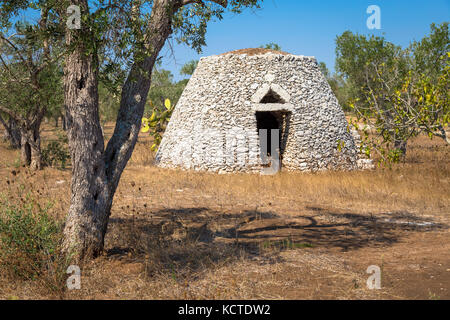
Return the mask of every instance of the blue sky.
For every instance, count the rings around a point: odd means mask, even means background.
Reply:
[[[450,20],[450,0],[430,0],[426,1],[412,0],[373,0],[369,1],[361,0],[265,0],[261,9],[254,12],[248,10],[240,15],[233,15],[227,14],[222,21],[212,22],[208,25],[207,45],[200,56],[193,50],[184,45],[179,45],[172,41],[173,55],[167,44],[162,53],[165,57],[163,61],[163,68],[171,70],[177,80],[182,78],[179,74],[179,70],[184,63],[193,59],[243,48],[255,47],[272,42],[278,43],[284,51],[295,54],[313,56],[326,63],[330,70],[334,70],[335,52],[335,37],[348,30],[362,34],[384,35],[387,40],[404,47],[414,40],[419,40],[429,32],[431,23],[441,23]],[[365,12],[369,5],[378,5],[381,10],[381,30],[369,30],[365,24],[369,15]]]
[[[232,50],[255,47],[272,42],[279,44],[283,50],[293,54],[315,56],[317,60],[325,62],[330,70],[334,72],[335,52],[335,37],[347,30],[368,35],[373,34],[383,36],[389,41],[406,48],[413,40],[419,40],[429,33],[431,23],[439,24],[446,21],[450,21],[450,0],[270,0],[264,0],[261,10],[247,10],[241,15],[226,14],[223,20],[209,23],[206,39],[207,46],[203,48],[203,53],[199,54],[185,45],[179,45],[173,40],[162,49],[163,67],[173,72],[176,81],[182,79],[179,71],[184,63],[205,56],[224,53]],[[369,16],[366,11],[370,5],[378,5],[381,10],[381,30],[369,30],[365,24]],[[36,13],[35,20],[40,16]]]

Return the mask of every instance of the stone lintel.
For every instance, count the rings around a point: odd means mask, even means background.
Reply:
[[[295,107],[291,104],[286,104],[272,103],[264,104],[256,103],[258,104],[253,104],[253,105],[252,109],[256,112],[274,112],[278,111],[283,112],[293,112]]]

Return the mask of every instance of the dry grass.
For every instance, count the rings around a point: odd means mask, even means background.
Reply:
[[[440,141],[419,137],[411,145],[406,162],[387,169],[360,172],[282,173],[276,176],[238,175],[219,175],[154,168],[149,138],[142,136],[121,181],[115,199],[107,238],[105,255],[83,267],[82,290],[65,292],[65,298],[84,299],[237,299],[356,299],[449,297],[450,269],[449,249],[450,149]],[[63,220],[69,202],[70,170],[47,169],[35,173],[13,166],[18,153],[0,146],[0,190],[13,192],[20,185],[43,199],[57,199],[52,214]],[[48,292],[32,282],[12,283],[0,278],[0,297],[51,298]],[[383,269],[382,291],[366,290],[367,266],[377,264]],[[110,123],[104,130],[110,135],[112,127]],[[53,132],[46,127],[45,135]]]
[[[354,209],[364,213],[383,210],[408,210],[418,214],[432,213],[436,214],[448,212],[448,205],[450,197],[450,149],[438,140],[430,141],[427,137],[420,137],[413,142],[406,163],[396,165],[391,169],[378,168],[372,171],[346,172],[322,172],[309,174],[297,173],[284,173],[274,176],[265,176],[241,174],[218,176],[214,174],[165,170],[153,167],[139,167],[153,160],[144,141],[137,147],[124,180],[146,181],[151,189],[153,185],[158,189],[165,188],[165,198],[170,199],[171,206],[175,205],[174,200],[180,198],[182,203],[186,195],[199,198],[216,208],[221,208],[231,203],[253,208],[258,208],[278,206],[289,213],[290,209],[295,213],[299,205],[306,206],[319,204],[323,207],[341,208],[345,210]]]

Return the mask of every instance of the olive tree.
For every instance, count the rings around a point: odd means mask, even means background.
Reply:
[[[38,23],[33,25],[19,21],[14,25],[1,24],[0,35],[0,111],[8,116],[8,125],[2,116],[0,120],[5,127],[13,145],[21,147],[21,161],[23,165],[29,165],[31,169],[41,169],[42,165],[41,156],[41,149],[40,126],[46,111],[57,104],[62,105],[62,92],[61,88],[62,70],[58,65],[59,57],[56,48],[57,36],[52,38],[56,41],[51,41],[48,36],[50,20],[49,11],[43,9]],[[2,10],[7,3],[2,3]]]
[[[48,10],[58,18],[59,26],[68,22],[63,34],[65,42],[64,71],[64,95],[69,145],[72,163],[71,200],[64,231],[64,248],[78,259],[95,257],[102,252],[114,195],[122,173],[135,147],[150,86],[152,71],[163,47],[170,37],[199,51],[205,43],[205,35],[208,22],[213,19],[221,19],[227,10],[238,14],[247,7],[259,7],[261,0],[137,0],[128,1],[100,0],[95,1],[81,0],[50,0],[44,1],[6,0],[1,3],[1,18],[4,22],[24,9]],[[114,132],[106,146],[100,122],[99,111],[99,82],[106,79],[114,83],[120,83],[120,103]]]
[[[444,23],[439,27],[432,26],[431,34],[420,41],[413,43],[410,47],[405,49],[388,42],[382,37],[356,35],[350,32],[346,32],[337,38],[337,54],[336,67],[349,86],[350,105],[358,118],[352,124],[358,129],[363,130],[363,152],[369,155],[375,151],[379,154],[381,162],[385,163],[398,161],[406,155],[408,141],[422,132],[432,137],[439,137],[449,142],[448,136],[445,129],[448,123],[450,113],[449,96],[449,77],[450,61],[448,24]],[[361,121],[364,125],[362,127],[358,125]]]

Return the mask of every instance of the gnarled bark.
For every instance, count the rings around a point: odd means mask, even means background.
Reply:
[[[33,123],[31,128],[21,128],[21,163],[25,166],[29,166],[31,170],[42,170],[42,155],[41,151],[40,126],[41,120]]]
[[[23,166],[29,166],[31,162],[31,149],[30,145],[27,141],[24,135],[22,135],[21,138],[21,159],[20,159],[22,167]]]
[[[112,200],[109,194],[104,161],[103,157],[104,145],[99,119],[98,104],[98,92],[97,59],[96,52],[86,56],[82,42],[66,57],[64,75],[66,118],[67,116],[69,146],[72,164],[71,202],[64,231],[66,251],[75,253],[77,257],[97,255],[102,250],[104,233],[109,214],[108,209]],[[66,42],[70,47],[76,40],[76,32],[89,32],[85,30],[68,30],[66,37]],[[88,11],[87,1],[72,1],[72,4],[79,5],[84,13]]]

